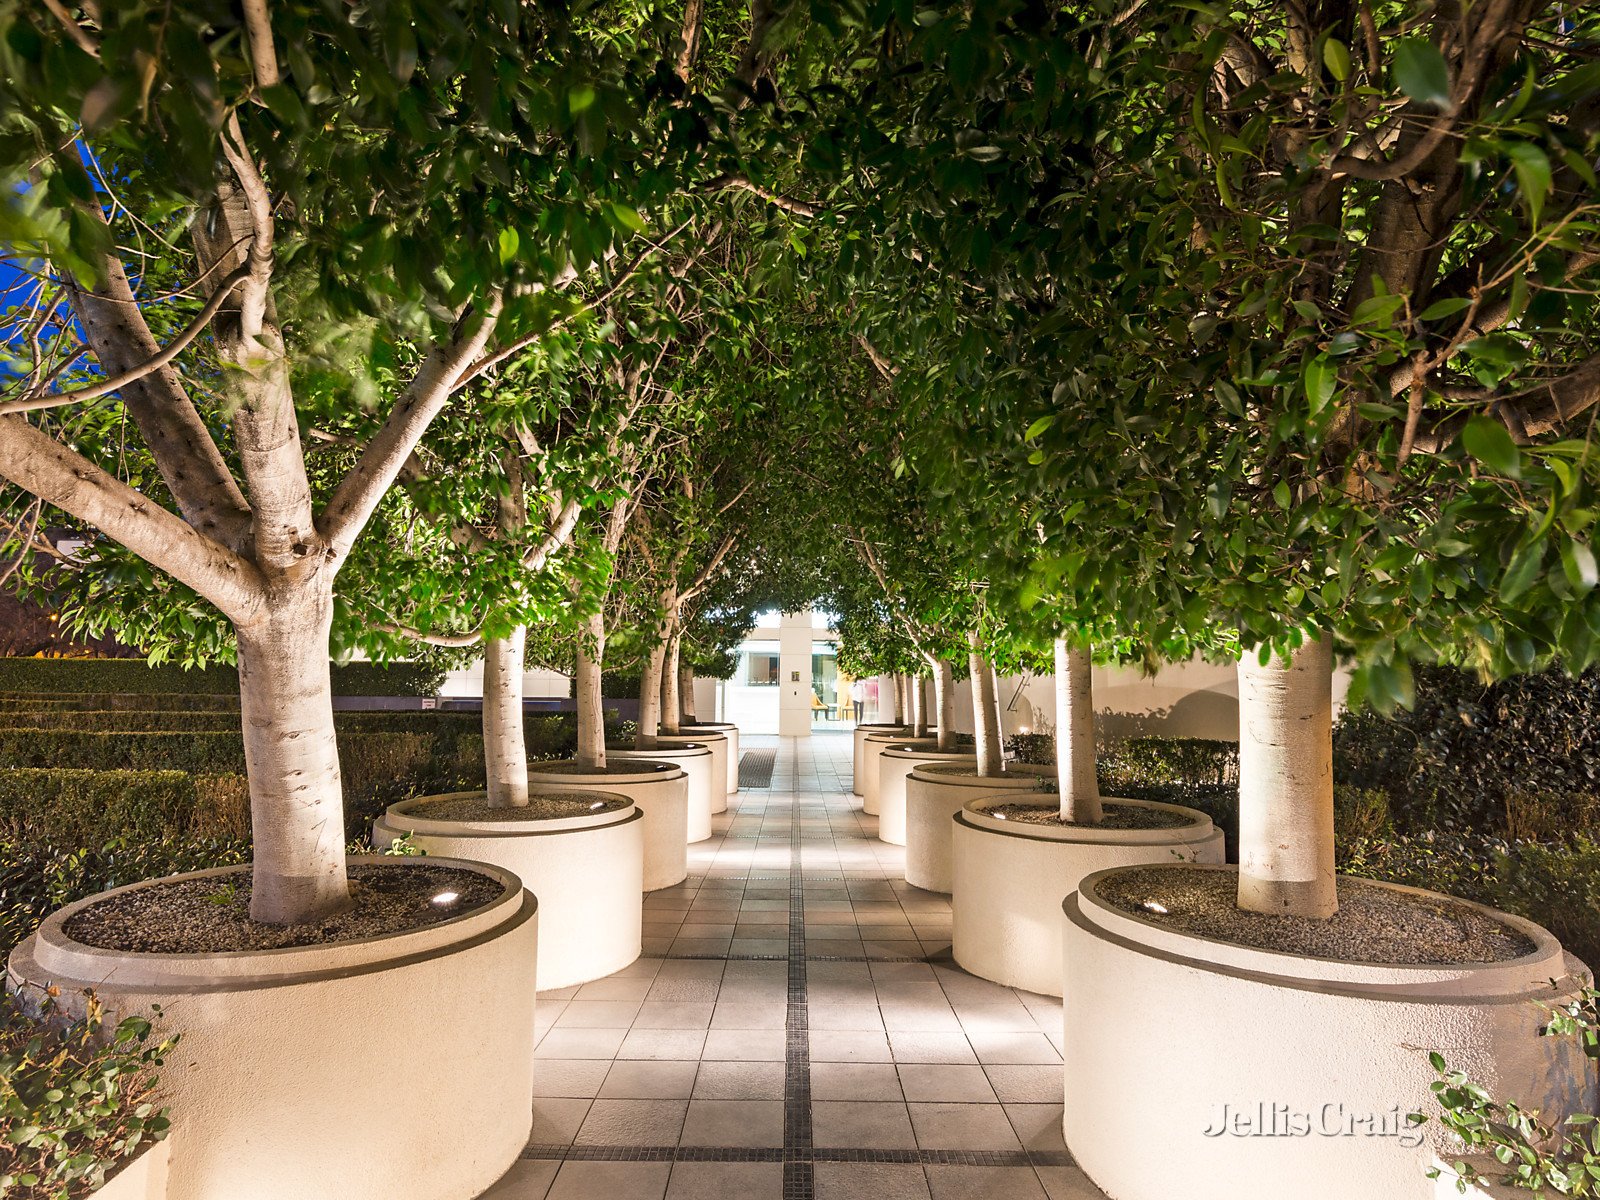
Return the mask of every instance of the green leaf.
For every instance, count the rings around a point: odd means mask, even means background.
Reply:
[[[1303,372],[1303,384],[1312,414],[1320,412],[1332,397],[1338,382],[1337,369],[1326,354],[1319,354],[1307,363]]]
[[[1505,151],[1511,159],[1523,200],[1527,204],[1532,224],[1538,226],[1543,204],[1552,186],[1552,170],[1548,157],[1540,147],[1526,142],[1506,144]]]
[[[1470,418],[1461,435],[1463,445],[1468,454],[1499,474],[1512,478],[1520,477],[1521,454],[1506,428],[1499,422],[1487,417],[1476,415]]]
[[[516,229],[508,228],[501,231],[498,236],[498,248],[501,265],[508,265],[515,260],[520,244],[520,237]]]
[[[643,232],[646,227],[646,223],[637,210],[630,206],[617,202],[611,202],[609,206],[610,212],[614,220],[621,226],[635,233]]]
[[[1396,42],[1393,69],[1394,78],[1401,90],[1414,101],[1447,110],[1451,105],[1449,71],[1441,53],[1431,41],[1423,38],[1405,38]]]
[[[593,106],[597,98],[597,92],[595,88],[589,85],[579,85],[572,88],[567,94],[569,112],[575,117],[581,114]]]
[[[1581,542],[1567,541],[1561,547],[1562,562],[1567,578],[1577,595],[1582,596],[1593,590],[1600,578],[1600,570],[1597,566],[1595,555],[1589,546]]]
[[[1349,77],[1351,62],[1349,50],[1341,41],[1330,37],[1325,41],[1323,49],[1323,61],[1329,73],[1335,79],[1342,82]]]
[[[1420,321],[1433,321],[1442,319],[1464,310],[1469,307],[1471,303],[1469,299],[1457,297],[1435,301],[1426,308],[1417,316]]]
[[[1056,419],[1055,414],[1048,414],[1035,420],[1027,429],[1024,436],[1024,441],[1032,441],[1042,434],[1053,425]]]

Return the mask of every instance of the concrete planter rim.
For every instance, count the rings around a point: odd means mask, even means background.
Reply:
[[[903,726],[891,726],[882,731],[868,732],[863,740],[881,743],[885,742],[906,741],[934,741],[935,739],[931,736],[921,739],[912,739],[907,731],[909,727]]]
[[[879,752],[884,757],[928,759],[935,758],[940,760],[949,759],[970,758],[976,761],[975,751],[957,750],[938,750],[936,746],[931,748],[926,748],[915,742],[908,742],[904,744],[893,745]]]
[[[1368,988],[1405,994],[1408,989],[1425,989],[1441,1003],[1466,1002],[1493,995],[1516,995],[1567,975],[1562,947],[1554,935],[1533,921],[1462,898],[1385,881],[1362,879],[1363,883],[1410,895],[1449,901],[1484,913],[1520,932],[1534,943],[1534,949],[1523,956],[1492,963],[1369,963],[1246,946],[1220,938],[1167,928],[1110,904],[1097,892],[1101,883],[1118,874],[1143,868],[1137,866],[1106,869],[1083,878],[1078,891],[1064,900],[1063,912],[1142,952],[1180,959],[1196,969],[1248,974],[1280,986],[1314,988],[1340,985],[1357,990]],[[1236,864],[1170,864],[1184,869],[1238,873]]]
[[[655,757],[666,759],[670,757],[697,757],[702,755],[709,756],[711,751],[708,745],[703,742],[692,741],[660,746],[647,750],[638,749],[631,746],[607,746],[606,751],[608,757],[614,755],[644,759]]]
[[[416,834],[457,837],[490,836],[537,836],[603,827],[624,822],[637,810],[634,800],[626,794],[597,791],[585,791],[584,796],[625,801],[626,808],[580,814],[575,816],[528,820],[458,819],[435,819],[416,815],[415,810],[434,801],[481,794],[477,792],[450,793],[409,799],[389,806],[385,812],[385,823],[392,828],[407,829]]]
[[[1103,804],[1152,809],[1181,814],[1189,819],[1186,825],[1154,829],[1097,829],[1089,827],[1072,827],[1060,828],[1015,822],[992,816],[987,810],[997,805],[1018,802],[1002,798],[973,800],[964,805],[961,815],[967,825],[975,829],[1044,841],[1089,844],[1152,846],[1192,842],[1196,835],[1208,836],[1214,827],[1211,819],[1198,810],[1175,804],[1118,797],[1102,797]],[[1056,792],[1039,792],[1055,803]]]
[[[109,897],[176,881],[217,878],[250,870],[248,864],[205,869],[128,884],[79,900],[48,916],[31,938],[33,959],[49,974],[96,981],[115,977],[118,990],[166,988],[188,984],[205,991],[268,986],[275,980],[295,983],[320,973],[353,974],[382,969],[418,955],[434,955],[493,934],[527,904],[538,904],[515,874],[488,863],[449,857],[429,857],[425,860],[366,853],[347,857],[348,865],[375,864],[404,868],[409,864],[450,867],[473,871],[502,883],[501,895],[479,907],[415,929],[306,946],[200,953],[123,951],[86,945],[66,935],[64,925],[78,912]]]
[[[730,729],[736,730],[740,728],[736,723],[728,722],[691,722],[687,724],[687,728],[694,731],[705,730],[712,732],[719,732]],[[681,724],[680,729],[685,728]]]
[[[598,769],[580,764],[573,760],[560,760],[553,762],[536,764],[529,767],[529,779],[531,783],[539,776],[609,779],[621,785],[670,781],[684,774],[682,768],[671,762],[654,762],[647,760],[627,760],[638,765],[635,769],[622,773],[610,768]]]

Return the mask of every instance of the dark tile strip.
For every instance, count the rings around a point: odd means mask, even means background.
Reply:
[[[789,1148],[740,1148],[697,1146],[528,1145],[521,1154],[524,1159],[565,1159],[581,1161],[715,1162],[759,1163],[801,1161],[808,1165],[820,1162],[982,1166],[1072,1166],[1071,1155],[1064,1151],[983,1151],[930,1149],[814,1148],[799,1153]]]
[[[802,830],[797,800],[791,813],[790,840],[789,953],[788,958],[784,1112],[783,1200],[814,1200],[813,1135],[811,1103],[806,939],[804,923],[804,880],[801,872],[802,854]]]

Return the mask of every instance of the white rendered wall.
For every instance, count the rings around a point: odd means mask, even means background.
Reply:
[[[779,731],[781,736],[809,737],[812,730],[812,658],[815,633],[810,610],[794,614],[784,614],[779,625]]]

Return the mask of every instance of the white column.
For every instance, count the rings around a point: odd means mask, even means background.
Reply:
[[[810,609],[798,613],[781,615],[779,631],[779,681],[780,693],[779,716],[779,733],[783,736],[808,737],[812,731],[812,674],[811,670],[814,633]]]

